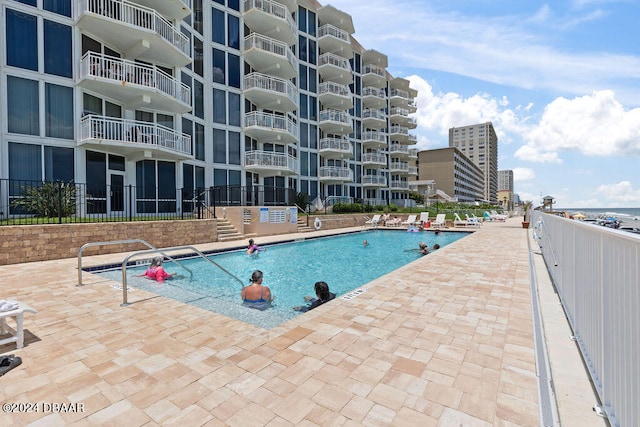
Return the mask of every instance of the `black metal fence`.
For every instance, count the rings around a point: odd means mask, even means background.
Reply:
[[[216,206],[257,206],[294,205],[296,193],[294,189],[274,188],[259,186],[219,186],[206,189],[170,188],[159,188],[147,186],[119,185],[92,185],[62,181],[48,182],[0,179],[0,225],[60,224],[67,223],[196,219],[216,217]]]

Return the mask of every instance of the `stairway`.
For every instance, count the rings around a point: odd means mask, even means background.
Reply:
[[[218,218],[217,223],[217,232],[218,236],[217,240],[220,242],[241,239],[245,237],[245,236],[238,232],[230,222],[226,219]]]

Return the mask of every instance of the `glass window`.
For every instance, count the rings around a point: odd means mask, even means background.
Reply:
[[[124,157],[112,154],[109,154],[108,158],[109,162],[109,169],[112,170],[125,171],[125,159]]]
[[[48,20],[44,20],[44,67],[46,73],[72,78],[72,38],[71,27]]]
[[[301,61],[307,61],[308,57],[307,52],[307,40],[304,36],[300,35],[299,36],[299,41],[298,45],[299,49],[298,56]]]
[[[202,0],[193,0],[193,27],[198,33],[203,34],[203,13]]]
[[[156,195],[156,180],[155,161],[151,160],[136,161],[136,210],[140,213],[151,213],[156,211],[155,203]]]
[[[226,124],[226,92],[222,90],[213,88],[213,121],[217,123]]]
[[[307,119],[308,117],[308,96],[304,94],[300,94],[300,106],[299,104],[300,110],[300,118],[304,118]]]
[[[225,44],[225,15],[223,11],[213,8],[212,11],[212,41],[221,44]]]
[[[204,189],[205,177],[205,169],[202,167],[196,167],[195,170],[195,176],[196,188],[200,189]]]
[[[317,62],[316,47],[316,42],[313,40],[309,40],[308,57],[308,62],[312,64],[316,64]]]
[[[122,118],[122,107],[120,106],[107,101],[105,101],[105,115],[108,117]]]
[[[25,79],[12,76],[7,76],[7,99],[8,121],[8,132],[33,135],[39,135],[39,95],[38,82],[34,80]]]
[[[26,14],[9,9],[6,9],[6,45],[7,65],[31,70],[38,71],[38,53],[37,30],[37,19],[35,16]]]
[[[309,87],[309,91],[315,93],[317,92],[317,82],[316,69],[312,68],[309,68],[309,76],[308,81]]]
[[[214,186],[226,186],[227,184],[227,171],[224,169],[214,169]]]
[[[241,110],[240,112],[241,106],[240,95],[232,92],[228,92],[228,103],[229,121],[229,125],[236,126],[241,126]]]
[[[20,3],[22,3],[30,6],[37,7],[37,0],[14,0]]]
[[[163,126],[167,127],[171,129],[174,129],[174,118],[173,116],[159,113],[157,115],[157,123]]]
[[[14,180],[37,181],[41,181],[42,168],[41,153],[41,146],[39,145],[16,143],[9,142],[8,146],[9,156],[9,179]],[[15,192],[14,190],[11,194],[16,194],[21,185],[19,183]]]
[[[229,131],[228,136],[229,140],[228,144],[229,146],[228,150],[229,150],[228,158],[229,164],[239,165],[241,164],[240,151],[240,133],[236,132]]]
[[[226,62],[225,56],[225,52],[221,50],[213,48],[213,82],[216,83],[225,84]]]
[[[229,176],[229,185],[232,186],[240,186],[241,184],[241,171],[231,170],[230,170],[228,174]]]
[[[102,115],[103,111],[102,100],[99,98],[83,92],[83,116],[86,115],[93,114],[98,115]]]
[[[300,172],[301,176],[308,176],[309,174],[308,159],[308,152],[300,152]]]
[[[196,74],[203,76],[203,42],[195,36],[193,42],[194,55],[193,62],[193,69]]]
[[[73,148],[65,148],[46,146],[44,147],[45,175],[45,181],[53,181],[60,180],[64,182],[70,182],[74,180],[74,152]]]
[[[82,37],[82,53],[83,55],[88,51],[99,53],[101,53],[101,43],[83,34]]]
[[[174,162],[158,161],[157,168],[158,196],[158,212],[175,212],[177,204],[176,195],[176,166]]]
[[[232,15],[228,15],[228,46],[232,48],[239,49],[239,39],[240,35],[239,18]]]
[[[200,118],[204,119],[204,88],[203,83],[194,78],[194,115]]]
[[[86,169],[87,193],[93,196],[93,200],[88,205],[88,209],[89,213],[106,212],[106,166],[106,154],[92,151],[86,151]]]
[[[45,87],[45,133],[46,137],[74,139],[74,125],[73,88],[47,83]]]
[[[301,122],[299,125],[299,130],[300,146],[303,147],[308,147],[308,124],[305,122]]]
[[[198,160],[205,160],[205,129],[203,125],[195,122],[195,158]]]
[[[316,125],[312,125],[310,126],[309,139],[309,147],[313,149],[317,149],[318,133],[317,127]]]
[[[316,34],[316,15],[314,12],[310,11],[308,13],[308,34],[315,36]]]
[[[307,28],[307,13],[306,9],[301,6],[299,6],[298,11],[298,27],[299,31],[306,32]]]
[[[224,130],[218,129],[213,129],[213,159],[214,163],[226,163],[226,134]]]
[[[315,96],[309,96],[309,119],[314,121],[317,120],[317,100]]]
[[[299,85],[300,89],[306,90],[308,89],[307,72],[307,68],[304,64],[299,64],[299,78],[300,82]]]
[[[229,8],[230,8],[236,11],[239,11],[239,0],[228,0],[227,4]]]
[[[317,153],[310,153],[309,164],[309,175],[314,177],[318,176],[317,160],[318,158]]]
[[[71,0],[43,0],[43,6],[44,10],[47,10],[64,16],[71,17]]]
[[[236,55],[229,53],[228,56],[228,85],[236,88],[240,88],[241,77],[240,66],[240,57]]]

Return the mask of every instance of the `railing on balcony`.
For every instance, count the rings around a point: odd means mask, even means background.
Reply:
[[[326,36],[331,36],[341,40],[346,43],[350,43],[350,38],[349,33],[331,24],[325,24],[318,29],[317,37],[320,38]]]
[[[327,121],[336,122],[342,123],[346,125],[351,125],[351,115],[347,112],[337,110],[329,109],[320,111],[319,116],[319,122]]]
[[[348,60],[337,55],[329,52],[320,55],[318,63],[319,67],[326,65],[331,65],[337,67],[346,71],[351,72],[351,68],[350,64]]]
[[[326,166],[319,168],[319,178],[321,179],[325,178],[347,181],[353,181],[353,172],[350,168],[344,167]]]
[[[344,97],[351,97],[352,95],[351,91],[348,86],[341,84],[329,81],[320,83],[318,93],[319,95],[328,94],[332,94]]]
[[[191,106],[191,95],[190,88],[164,72],[152,66],[138,63],[132,61],[104,55],[89,51],[83,55],[81,62],[80,78],[93,77],[103,78],[119,82],[126,82],[139,85],[158,90],[170,96],[187,105]]]
[[[409,93],[406,91],[400,89],[396,89],[394,88],[390,90],[390,97],[398,97],[406,99],[409,99]]]
[[[387,158],[385,154],[375,153],[365,153],[363,154],[362,155],[362,163],[373,163],[386,165],[387,161]]]
[[[414,148],[410,149],[409,148],[408,154],[409,152],[409,157],[413,158],[417,158],[418,156],[418,149]]]
[[[255,88],[283,94],[287,96],[293,103],[297,105],[298,99],[298,90],[292,81],[279,78],[260,73],[254,72],[244,76],[244,89],[246,90]]]
[[[365,141],[377,141],[382,143],[386,143],[386,134],[382,132],[374,131],[366,131],[362,133],[362,140]]]
[[[268,14],[283,20],[286,22],[293,34],[297,34],[297,27],[286,6],[275,1],[267,0],[244,0],[244,11],[247,12],[254,8],[262,11]]]
[[[399,134],[408,135],[409,130],[405,127],[394,125],[395,126],[391,126],[390,129],[389,133],[392,134]]]
[[[386,186],[387,182],[387,180],[385,176],[375,175],[362,175],[361,179],[363,185],[365,185]]]
[[[390,186],[391,189],[393,189],[408,190],[409,188],[409,182],[405,181],[396,180],[392,180]]]
[[[396,153],[409,154],[409,150],[408,146],[400,144],[391,144],[389,149],[390,153]]]
[[[390,165],[390,171],[398,171],[407,172],[409,171],[409,167],[407,163],[401,162],[391,162]]]
[[[298,129],[297,125],[289,118],[271,113],[267,113],[258,111],[254,111],[249,113],[245,114],[245,127],[257,126],[258,127],[274,130],[278,130],[287,132],[295,137],[296,139],[299,138]]]
[[[324,150],[337,151],[345,153],[351,153],[352,149],[350,141],[346,139],[342,138],[322,138],[319,142],[319,150],[322,151]]]
[[[410,145],[417,143],[417,136],[413,134],[407,134],[407,138],[406,139],[411,143]]]
[[[390,110],[390,114],[393,115],[399,115],[405,117],[407,117],[409,114],[409,110],[404,108],[396,107],[392,107]]]
[[[418,168],[416,167],[409,167],[408,169],[408,173],[411,175],[418,175]]]
[[[381,67],[372,64],[368,64],[363,67],[362,75],[363,74],[374,74],[381,77],[386,77],[385,69]]]
[[[254,166],[267,169],[282,170],[290,171],[292,173],[296,171],[297,159],[290,154],[258,150],[245,152],[245,167],[249,167]]]
[[[155,10],[129,2],[125,0],[81,0],[80,5],[81,11],[85,11],[130,25],[155,32],[185,55],[190,57],[190,40],[176,27],[172,23],[168,21]]]
[[[148,148],[161,148],[188,156],[192,156],[192,148],[191,137],[159,124],[93,115],[86,115],[80,121],[79,141],[95,140],[108,141],[136,145],[140,144],[141,149]]]
[[[298,60],[293,52],[286,43],[277,40],[257,33],[252,33],[245,37],[243,41],[242,50],[245,51],[254,48],[280,56],[287,59],[294,69],[298,71]]]
[[[383,89],[376,88],[369,86],[365,87],[364,87],[362,92],[363,96],[372,96],[376,97],[383,98],[386,96],[385,90]]]
[[[365,119],[369,118],[376,119],[384,121],[386,121],[387,115],[384,110],[372,109],[364,109],[362,113],[362,118]]]

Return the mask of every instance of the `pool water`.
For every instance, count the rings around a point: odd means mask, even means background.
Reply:
[[[327,282],[331,290],[338,298],[365,284],[423,256],[417,251],[420,241],[431,247],[438,242],[441,248],[467,235],[463,232],[407,232],[403,230],[372,230],[341,235],[266,246],[264,251],[254,255],[247,255],[243,249],[211,255],[210,259],[225,269],[227,273],[201,258],[183,259],[178,262],[192,271],[193,275],[175,263],[164,262],[165,271],[179,273],[179,277],[160,283],[138,276],[145,272],[146,266],[127,267],[127,281],[129,287],[139,288],[266,328],[271,328],[304,313],[292,310],[293,306],[304,305],[304,295],[314,296],[314,283],[321,280]],[[262,312],[242,306],[240,294],[242,287],[248,285],[253,270],[261,270],[264,274],[263,284],[269,287],[275,298],[271,308]],[[121,270],[98,273],[121,282]],[[369,246],[362,246],[366,238]]]

